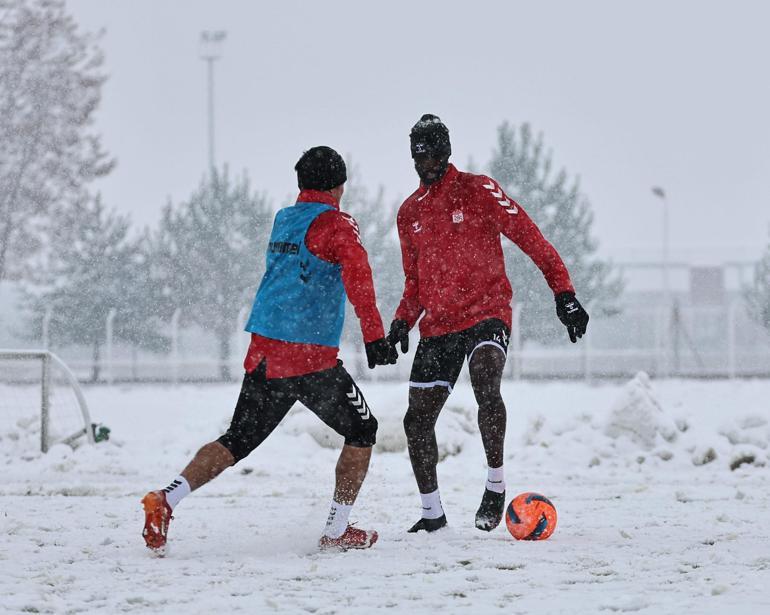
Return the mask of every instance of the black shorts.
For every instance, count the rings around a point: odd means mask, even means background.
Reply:
[[[451,391],[457,380],[466,357],[470,361],[475,350],[483,346],[490,345],[498,348],[506,355],[511,330],[500,319],[487,319],[465,330],[438,336],[422,338],[419,342],[410,376],[410,387],[427,388],[438,386],[445,386]]]
[[[372,447],[376,442],[377,420],[371,412],[362,394],[339,360],[336,367],[296,377],[266,379],[264,361],[254,372],[245,374],[240,394],[229,430],[217,440],[229,450],[237,462],[245,457],[264,441],[286,415],[296,401],[301,402],[337,433],[343,436],[347,445],[359,447]]]

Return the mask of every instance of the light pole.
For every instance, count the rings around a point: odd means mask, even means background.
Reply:
[[[670,371],[669,356],[668,350],[671,335],[666,335],[666,332],[670,333],[669,327],[676,328],[676,310],[672,310],[671,301],[671,291],[668,281],[668,203],[665,190],[659,186],[652,186],[652,193],[663,202],[663,311],[663,324],[665,331],[661,339],[665,341],[663,347],[664,353],[663,368],[662,375],[668,375]],[[675,328],[674,355],[678,356],[678,341],[676,338],[677,331]],[[676,358],[675,363],[680,362]],[[677,364],[675,369],[679,369]]]
[[[207,62],[208,74],[208,145],[209,168],[212,175],[215,169],[215,143],[214,120],[214,62],[220,58],[221,48],[222,44],[226,37],[226,31],[220,30],[216,31],[202,31],[200,37],[200,58]]]
[[[665,192],[661,187],[655,186],[650,189],[656,197],[660,198],[663,203],[663,249],[662,253],[663,261],[663,281],[664,299],[667,306],[670,302],[669,269],[669,237],[668,204]]]

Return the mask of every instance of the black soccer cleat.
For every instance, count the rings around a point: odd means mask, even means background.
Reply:
[[[407,533],[415,533],[423,530],[427,532],[433,532],[439,530],[447,525],[447,520],[445,514],[442,514],[440,518],[430,519],[422,518],[409,529]]]
[[[476,513],[475,524],[478,529],[485,531],[490,531],[496,528],[501,522],[505,506],[505,492],[499,493],[485,489],[481,503]]]

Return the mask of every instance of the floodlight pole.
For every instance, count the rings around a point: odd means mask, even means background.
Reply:
[[[220,58],[221,45],[226,37],[226,31],[201,31],[200,41],[201,47],[200,58],[207,63],[208,93],[208,154],[209,170],[213,175],[215,168],[215,134],[214,111],[214,62]]]
[[[665,301],[667,305],[670,303],[669,266],[669,208],[665,191],[661,188],[656,186],[652,188],[652,193],[662,201],[663,205],[663,243],[662,247],[663,267],[663,288]]]
[[[674,372],[677,373],[679,369],[679,351],[678,347],[679,321],[679,317],[678,306],[672,304],[669,277],[669,209],[665,190],[658,186],[653,186],[650,191],[663,202],[663,235],[662,239],[663,279],[664,313],[673,331],[674,343]],[[664,373],[668,375],[668,360],[666,360]],[[668,343],[666,343],[666,351],[668,348]]]

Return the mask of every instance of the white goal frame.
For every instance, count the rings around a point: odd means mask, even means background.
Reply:
[[[41,403],[40,407],[41,419],[41,452],[46,453],[49,449],[51,444],[49,440],[51,372],[52,365],[56,366],[61,372],[72,389],[77,400],[85,427],[59,441],[68,445],[85,434],[88,444],[95,444],[94,436],[89,412],[84,395],[75,376],[66,364],[55,354],[46,350],[10,350],[0,349],[0,360],[41,360]]]

